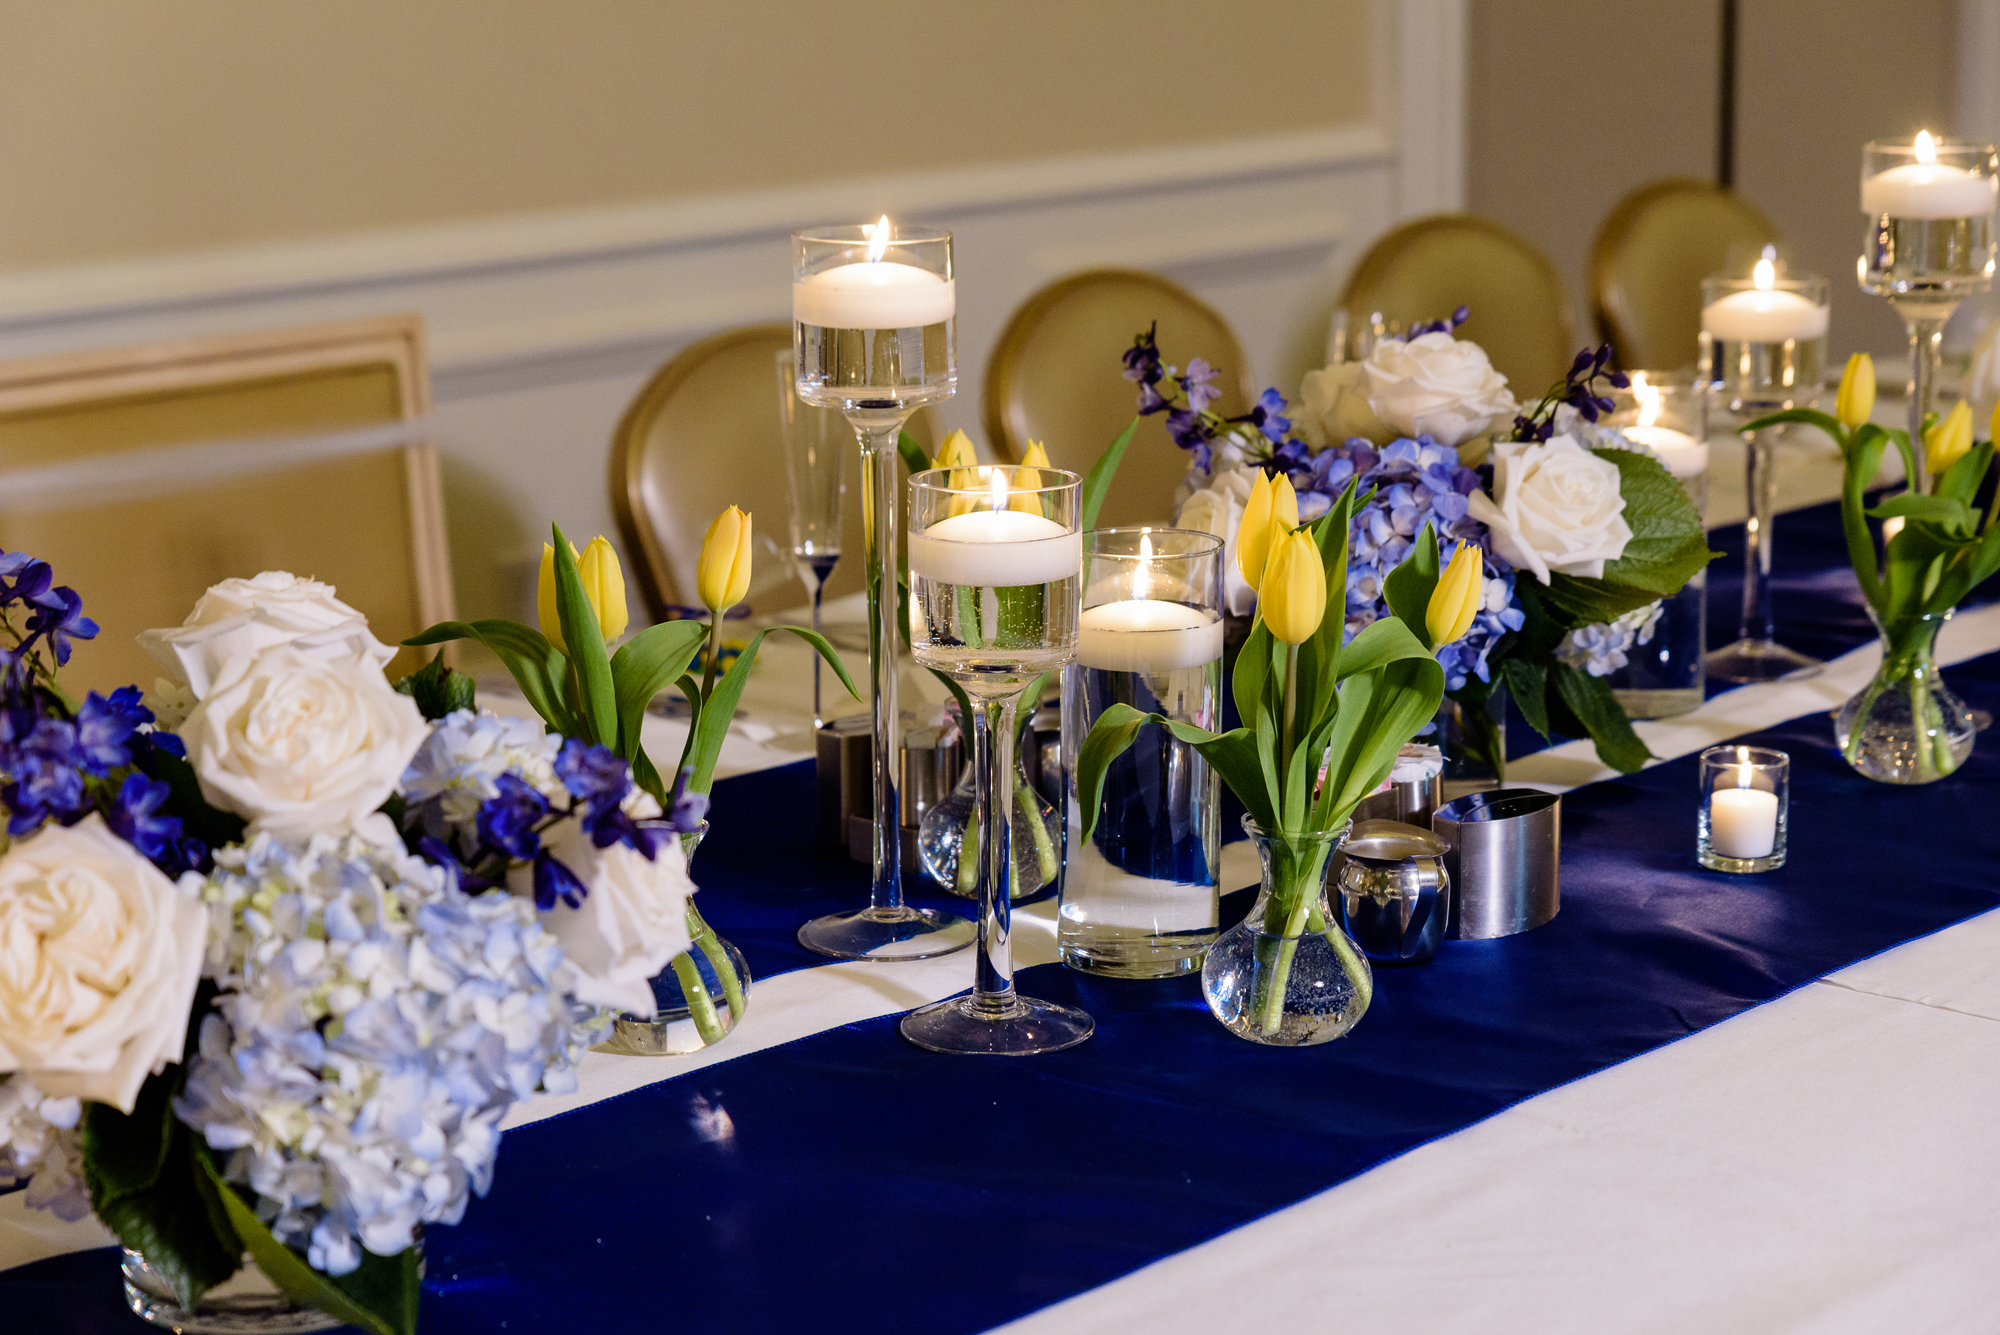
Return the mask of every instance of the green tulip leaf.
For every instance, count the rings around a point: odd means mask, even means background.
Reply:
[[[912,436],[905,430],[899,430],[897,440],[898,454],[910,475],[929,471],[933,466],[932,462],[917,444]]]
[[[619,745],[618,712],[610,665],[597,614],[584,589],[570,545],[559,526],[552,523],[557,609],[564,642],[568,646],[583,740],[614,749]]]
[[[630,762],[640,752],[640,734],[646,709],[660,692],[668,688],[686,672],[707,633],[707,624],[693,620],[674,620],[654,625],[632,637],[613,655],[610,666],[618,724],[617,751]]]
[[[1440,577],[1441,560],[1437,538],[1430,522],[1426,522],[1406,556],[1383,580],[1382,587],[1384,597],[1395,616],[1413,631],[1427,648],[1435,648],[1430,639],[1428,627],[1429,605]]]
[[[1125,429],[1103,452],[1084,478],[1080,490],[1080,528],[1086,531],[1096,527],[1098,514],[1126,451],[1140,423],[1140,419],[1136,416]]]
[[[1606,681],[1559,661],[1551,667],[1551,679],[1560,700],[1582,725],[1582,731],[1592,739],[1599,758],[1606,764],[1622,773],[1637,772],[1653,755],[1633,730],[1629,719]]]
[[[402,642],[410,646],[425,646],[463,639],[476,641],[492,651],[509,671],[526,700],[552,731],[564,736],[579,735],[578,721],[565,702],[564,682],[568,674],[568,659],[536,629],[511,620],[492,619],[473,622],[443,621]]]

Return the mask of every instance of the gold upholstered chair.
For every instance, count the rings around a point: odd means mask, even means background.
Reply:
[[[198,338],[0,363],[0,547],[28,552],[51,563],[58,582],[76,587],[101,633],[78,646],[64,681],[74,695],[134,683],[150,688],[157,671],[133,639],[143,629],[180,624],[207,587],[226,578],[279,569],[333,583],[341,598],[365,613],[378,637],[391,644],[454,612],[436,455],[412,425],[429,410],[421,318],[409,315],[243,335]],[[434,651],[404,650],[389,670],[396,677]]]
[[[1517,398],[1532,400],[1566,372],[1578,348],[1561,279],[1542,252],[1500,224],[1473,215],[1449,214],[1423,218],[1401,225],[1379,238],[1353,269],[1337,306],[1351,328],[1365,328],[1377,322],[1393,333],[1420,322],[1447,318],[1460,306],[1470,307],[1470,319],[1456,332],[1483,347]]]
[[[1180,368],[1198,356],[1221,371],[1214,410],[1226,416],[1244,413],[1250,400],[1249,369],[1234,333],[1220,314],[1178,285],[1153,273],[1101,268],[1063,278],[1033,294],[1010,318],[990,359],[985,377],[983,411],[990,444],[1004,461],[1019,461],[1032,439],[1042,441],[1054,466],[1084,473],[1133,418],[1137,386],[1121,377],[1121,358],[1135,335],[1157,322],[1159,345]],[[1167,436],[1163,414],[1146,417],[1121,463],[1117,486],[1107,495],[1098,522],[1104,525],[1172,522],[1174,494],[1187,470],[1187,455]]]
[[[771,323],[725,331],[690,345],[657,371],[630,404],[614,434],[610,466],[611,503],[649,615],[655,621],[665,619],[669,608],[695,603],[695,575],[703,536],[716,515],[733,503],[752,515],[756,549],[753,578],[746,600],[760,614],[802,606],[810,599],[789,552],[787,477],[778,393],[777,356],[792,348],[792,325]],[[858,445],[849,444],[845,458],[842,557],[826,587],[827,598],[863,589],[863,538]],[[928,455],[939,442],[935,419],[927,409],[912,415],[905,429]],[[830,414],[829,430],[852,440],[852,430],[831,411],[801,406],[801,412]]]
[[[1676,369],[1693,365],[1698,355],[1701,280],[1733,268],[1746,272],[1760,247],[1778,242],[1777,230],[1760,210],[1732,191],[1699,179],[1679,178],[1652,183],[1630,193],[1615,206],[1598,231],[1590,253],[1589,276],[1592,310],[1601,336],[1613,344],[1618,364],[1630,368]]]

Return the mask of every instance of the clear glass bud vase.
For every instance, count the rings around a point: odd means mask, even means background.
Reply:
[[[1866,688],[1846,702],[1836,717],[1835,736],[1844,758],[1860,774],[1880,782],[1909,785],[1931,783],[1954,772],[1970,754],[1976,735],[1970,709],[1944,685],[1934,659],[1935,638],[1953,612],[1907,617],[1887,625],[1870,609],[1882,638],[1883,661]]]
[[[1201,975],[1208,1009],[1233,1033],[1254,1042],[1277,1046],[1303,1046],[1330,1041],[1348,1032],[1363,1016],[1373,995],[1372,969],[1360,949],[1335,922],[1325,894],[1329,858],[1346,833],[1345,825],[1332,831],[1271,835],[1246,816],[1242,823],[1258,851],[1263,875],[1258,899],[1243,922],[1220,935],[1208,952]]]
[[[955,790],[925,813],[919,828],[917,846],[924,872],[945,891],[970,899],[977,898],[976,871],[978,865],[975,774],[969,765]],[[1056,809],[1042,797],[1017,758],[1013,784],[1010,901],[1026,900],[1055,883],[1061,872],[1062,826]],[[974,857],[961,856],[968,838],[974,846]]]
[[[142,1254],[127,1247],[122,1253],[121,1267],[129,1310],[149,1324],[192,1335],[293,1335],[334,1329],[344,1324],[337,1318],[296,1302],[279,1288],[246,1253],[240,1270],[225,1282],[206,1292],[191,1310],[180,1305],[170,1280],[150,1265]]]
[[[620,1012],[610,1014],[608,1038],[597,1044],[594,1050],[621,1055],[676,1056],[697,1053],[722,1041],[744,1017],[753,980],[745,957],[737,947],[714,931],[690,902],[687,919],[694,948],[673,959],[668,968],[649,982],[657,1009],[651,1018]],[[709,826],[705,820],[697,830],[681,837],[682,852],[690,864]]]

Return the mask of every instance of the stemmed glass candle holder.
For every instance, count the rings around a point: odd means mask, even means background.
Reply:
[[[1995,269],[1994,213],[2000,192],[2000,159],[1993,144],[1935,138],[1921,131],[1912,142],[1875,141],[1864,147],[1861,182],[1861,209],[1868,219],[1857,275],[1863,290],[1886,298],[1905,322],[1911,345],[1911,374],[1908,413],[1910,439],[1917,445],[1917,474],[1909,483],[1920,494],[1928,490],[1920,435],[1922,422],[1934,410],[1942,328],[1964,297],[1989,289]]]
[[[1708,423],[1738,425],[1770,413],[1814,404],[1822,382],[1829,315],[1827,283],[1820,277],[1778,279],[1770,247],[1748,278],[1712,277],[1703,282],[1698,384],[1708,396]],[[1745,433],[1748,511],[1742,605],[1737,642],[1706,655],[1707,676],[1741,682],[1803,677],[1818,672],[1821,662],[1778,643],[1769,599],[1775,478],[1773,448],[1782,426]]]
[[[851,433],[838,415],[799,400],[793,350],[776,353],[777,393],[787,473],[791,545],[802,580],[810,590],[812,629],[822,634],[822,607],[825,584],[840,560],[845,489],[843,466]],[[812,704],[815,730],[823,726],[821,662],[815,653],[812,664]]]
[[[809,229],[793,235],[794,352],[799,399],[844,413],[860,441],[874,730],[872,763],[874,803],[871,897],[868,909],[816,919],[802,926],[797,937],[807,949],[838,958],[927,958],[964,948],[972,939],[971,925],[959,916],[905,905],[902,895],[898,764],[902,752],[897,667],[903,632],[898,572],[899,458],[896,443],[899,430],[915,408],[949,398],[955,391],[955,294],[951,234],[937,229],[893,226],[886,217],[874,224]]]
[[[1219,925],[1219,779],[1201,755],[1157,724],[1146,724],[1106,774],[1094,835],[1084,843],[1077,813],[1068,820],[1068,851],[1059,912],[1058,947],[1064,964],[1083,971],[1135,978],[1163,977],[1199,970]],[[1223,542],[1210,534],[1170,529],[1096,529],[1083,535],[1086,577],[1076,659],[1065,671],[1062,756],[1072,777],[1077,751],[1102,711],[1117,703],[1220,732],[1221,694]]]
[[[1626,664],[1607,679],[1621,705],[1632,718],[1659,718],[1689,712],[1702,704],[1705,690],[1703,660],[1706,648],[1706,578],[1704,569],[1653,613],[1630,614],[1650,624],[1635,625]],[[1705,426],[1705,402],[1687,373],[1632,371],[1630,388],[1610,391],[1615,407],[1602,421],[1652,452],[1680,483],[1699,515],[1706,516],[1708,449]]]
[[[1708,748],[1699,758],[1700,803],[1697,838],[1697,859],[1707,869],[1738,873],[1759,872],[1782,867],[1786,861],[1789,783],[1789,755],[1776,749],[1732,744]]]
[[[973,991],[911,1012],[901,1024],[904,1035],[922,1047],[942,1052],[1023,1055],[1066,1048],[1089,1037],[1095,1023],[1082,1011],[1018,995],[1012,981],[1008,879],[1012,862],[1010,820],[1014,725],[1020,697],[1030,680],[1065,667],[1077,648],[1083,542],[1079,530],[1080,480],[1075,474],[1049,468],[998,466],[922,472],[911,479],[909,555],[912,651],[918,662],[955,680],[970,697],[978,820],[978,940]]]

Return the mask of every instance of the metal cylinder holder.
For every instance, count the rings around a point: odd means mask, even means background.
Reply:
[[[1451,896],[1450,880],[1445,866],[1446,842],[1431,830],[1396,821],[1373,819],[1354,822],[1341,847],[1343,858],[1336,884],[1336,910],[1342,926],[1373,962],[1385,965],[1416,965],[1431,960],[1445,932]]]
[[[1432,819],[1433,829],[1450,845],[1445,861],[1454,889],[1449,936],[1464,939],[1486,939],[1524,932],[1552,920],[1559,906],[1560,797],[1532,789],[1502,789],[1465,795],[1439,806]]]

